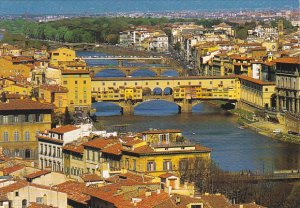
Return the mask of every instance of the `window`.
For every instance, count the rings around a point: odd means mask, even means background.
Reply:
[[[69,83],[67,81],[63,81],[63,84],[66,85]]]
[[[148,172],[152,171],[156,171],[156,163],[154,161],[150,161],[148,162],[147,163],[147,171],[150,171]]]
[[[133,170],[136,171],[136,160],[134,158],[133,163]]]
[[[199,205],[191,205],[191,208],[202,208],[202,205],[198,204]]]
[[[25,122],[29,122],[29,115],[27,115],[29,114],[25,115],[25,120],[24,118]]]
[[[19,141],[19,133],[20,132],[16,131],[14,133],[14,139],[15,141]]]
[[[18,197],[19,196],[19,192],[15,192],[15,196]]]
[[[125,162],[125,168],[128,169],[129,169],[129,159],[126,159]]]
[[[25,141],[29,141],[30,139],[30,133],[31,132],[27,131],[26,130],[25,134],[24,138],[25,136]]]
[[[19,115],[14,115],[13,120],[14,123],[18,123],[18,119],[19,121],[18,116]]]
[[[8,132],[3,132],[3,141],[6,142],[7,142],[9,137]]]
[[[164,161],[163,164],[163,169],[164,171],[171,170],[172,170],[172,162],[170,161]]]
[[[86,84],[86,80],[85,81],[84,79],[83,84]]]
[[[9,119],[8,120],[8,116],[3,116],[3,123],[6,124],[7,124]]]
[[[41,116],[40,114],[36,114],[35,116],[36,120],[35,118],[36,122],[41,122],[42,121]]]
[[[180,85],[180,82],[178,82],[178,85]]]
[[[36,203],[41,204],[43,203],[43,197],[36,197]]]
[[[265,91],[268,91],[268,88],[265,88]]]
[[[75,80],[75,84],[78,84],[77,80],[76,82]]]

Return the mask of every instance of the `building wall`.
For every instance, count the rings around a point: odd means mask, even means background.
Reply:
[[[55,172],[51,172],[51,173],[46,174],[32,180],[31,182],[36,184],[48,186],[54,186],[63,183],[67,181],[66,175],[65,175],[62,173]]]
[[[37,159],[37,153],[38,143],[36,137],[37,133],[51,128],[51,111],[41,111],[37,110],[35,111],[16,111],[8,113],[0,112],[0,144],[3,148],[4,153],[8,155],[14,156],[18,156],[29,159]],[[35,121],[36,114],[41,116],[42,121],[38,122]],[[29,115],[29,120],[27,123],[25,120],[25,115]],[[17,123],[14,121],[15,115],[18,119]],[[5,119],[8,118],[8,122],[6,124]],[[26,157],[26,154],[29,154],[29,157]]]
[[[5,77],[18,75],[22,75],[26,77],[30,77],[31,67],[24,64],[13,64],[13,62],[4,58],[5,57],[0,57],[0,76]]]
[[[59,66],[59,62],[73,61],[76,57],[75,51],[67,48],[60,48],[55,50],[54,50],[50,52],[50,65],[55,67]]]
[[[47,205],[51,205],[55,207],[66,208],[67,208],[67,195],[66,193],[58,192],[54,190],[44,189],[31,186],[27,187],[25,187],[20,189],[13,192],[8,193],[8,197],[12,202],[12,207],[22,207],[22,200],[26,200],[28,206],[30,202],[36,202],[36,201],[38,197],[43,199],[43,203]]]
[[[170,172],[170,170],[164,170],[163,167],[163,162],[166,161],[171,161],[172,163],[172,171],[179,173],[179,164],[180,160],[192,160],[198,158],[205,160],[209,160],[210,158],[210,153],[195,153],[189,152],[178,154],[167,154],[167,150],[165,152],[159,155],[140,156],[134,156],[124,153],[122,157],[123,168],[127,169],[130,171],[141,173],[146,173],[154,176],[158,176],[164,173]],[[156,170],[154,171],[147,171],[147,162],[148,162],[151,161],[155,162],[156,166]],[[136,163],[136,168],[134,168],[134,163]]]
[[[89,75],[90,74],[83,73],[85,74],[80,73],[76,74],[63,74],[62,77],[62,85],[68,89],[68,106],[71,111],[75,109],[76,108],[90,109],[91,105],[91,79]]]
[[[83,155],[76,153],[68,151],[64,151],[64,172],[68,177],[76,179],[77,178],[84,173],[85,173],[85,163],[83,159]]]

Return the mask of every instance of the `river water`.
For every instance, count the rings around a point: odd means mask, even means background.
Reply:
[[[237,10],[275,9],[298,8],[299,4],[298,0],[223,0],[0,0],[0,15],[51,15],[55,14],[70,15],[88,15],[120,12],[118,13],[137,12],[164,12],[168,11],[172,12],[185,11],[212,11]]]
[[[177,114],[177,105],[163,101],[150,101],[142,104],[136,107],[134,115],[126,116],[121,116],[119,107],[113,104],[107,103],[97,103],[93,105],[97,110],[99,123],[109,130],[113,129],[112,125],[121,124],[128,124],[127,131],[142,131],[151,128],[162,129],[173,128],[182,130],[185,137],[202,145],[212,148],[212,158],[222,169],[230,171],[250,170],[254,171],[265,172],[284,169],[300,169],[300,146],[276,141],[247,129],[239,129],[235,117],[223,111],[205,103],[200,104],[194,107],[192,113]],[[115,65],[118,63],[111,61],[87,61],[91,65]],[[112,75],[109,71],[96,74],[100,77],[123,76],[118,71]],[[77,55],[107,55],[105,54],[90,52],[78,52]],[[148,65],[139,63],[143,69]],[[143,75],[144,71],[139,74],[133,76],[138,76]],[[171,72],[166,76],[171,76],[175,72]]]

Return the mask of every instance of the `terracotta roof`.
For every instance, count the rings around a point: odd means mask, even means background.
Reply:
[[[64,74],[89,74],[90,72],[86,70],[61,70],[61,73]]]
[[[83,143],[83,146],[90,147],[98,149],[102,149],[108,145],[111,144],[118,142],[117,140],[113,139],[95,138],[97,139],[94,139],[90,141]]]
[[[28,182],[21,180],[20,181],[16,181],[13,183],[9,185],[5,186],[1,188],[0,189],[0,193],[2,194],[6,194],[13,191],[18,190],[29,185],[29,182]]]
[[[73,144],[67,144],[63,147],[63,151],[64,150],[77,153],[79,154],[83,154],[84,150],[84,146],[82,144],[76,145],[72,143]]]
[[[82,178],[84,182],[94,182],[101,181],[102,179],[101,177],[96,174],[85,174],[80,177]]]
[[[275,60],[275,62],[280,63],[295,64],[300,64],[300,58],[292,57],[287,57],[285,58],[279,58]]]
[[[40,204],[33,202],[32,201],[28,207],[29,208],[58,208],[50,205]]]
[[[22,169],[25,168],[25,165],[14,165],[14,166],[3,168],[2,167],[3,175],[9,175],[14,172]]]
[[[144,141],[140,139],[129,138],[131,139],[123,139],[122,137],[123,142],[124,141],[126,142],[121,145],[130,147],[135,146],[133,145],[138,144]]]
[[[61,126],[56,128],[52,128],[52,129],[48,131],[50,132],[60,134],[62,134],[72,131],[79,129],[80,128],[73,125],[64,125],[66,126]]]
[[[124,174],[115,175],[109,178],[105,179],[106,182],[114,183],[118,183],[123,180],[127,180],[137,182],[147,183],[152,181],[154,179],[151,176],[135,174],[135,173],[128,172]]]
[[[58,85],[40,85],[40,88],[51,92],[58,93],[64,93],[68,92],[68,89],[65,87]]]
[[[206,202],[212,206],[210,207],[216,208],[214,207],[219,208],[231,208],[232,206],[230,202],[228,200],[224,195],[208,194],[209,195],[203,194],[205,195],[201,195],[201,199],[205,201]]]
[[[142,201],[138,203],[136,207],[139,208],[152,208],[157,206],[162,203],[166,201],[170,198],[168,193],[162,191],[159,193],[153,192],[152,191],[151,196],[145,197]],[[170,206],[173,207],[175,206]]]
[[[240,207],[245,208],[266,208],[266,207],[259,205],[253,202],[254,203],[240,204],[236,204],[232,205],[232,208],[242,208]]]
[[[161,178],[165,178],[164,179],[174,176],[177,177],[179,177],[172,173],[165,173],[158,176]]]
[[[90,200],[90,195],[89,197],[86,193],[85,195],[84,192],[88,192],[91,188],[88,187],[84,184],[86,183],[81,183],[73,181],[68,181],[61,184],[59,184],[56,186],[59,191],[62,192],[66,193],[68,197],[68,199],[74,201],[78,203],[87,205],[89,200]]]
[[[239,75],[239,77],[240,79],[248,81],[256,84],[263,85],[275,85],[275,83],[273,82],[266,82],[261,80],[255,79],[254,78],[243,75]]]
[[[173,195],[169,198],[161,203],[153,207],[154,208],[164,208],[168,207],[181,208],[186,208],[188,204],[195,203],[202,203],[204,204],[204,208],[208,207],[213,208],[223,208],[221,207],[215,207],[209,206],[209,204],[202,199],[200,198],[196,198],[188,196],[180,195],[174,194],[176,195]],[[179,197],[180,199],[180,203],[176,204],[176,198]]]
[[[61,140],[53,138],[47,137],[49,136],[38,135],[37,138],[39,141],[43,141],[52,142],[60,144],[63,144],[63,140]]]
[[[146,134],[155,134],[170,133],[181,133],[182,131],[178,129],[161,129],[163,130],[157,129],[158,130],[154,129],[156,130],[150,130],[144,131],[141,133]]]
[[[4,102],[0,103],[0,111],[8,111],[25,110],[50,110],[54,109],[54,105],[47,103],[42,103],[40,102],[27,99],[14,99],[12,100],[7,101],[9,102]]]
[[[123,149],[121,144],[119,143],[115,143],[117,144],[114,144],[110,146],[103,148],[101,151],[104,153],[115,155],[121,155],[122,153],[122,149]]]
[[[45,175],[49,173],[51,173],[51,171],[47,170],[41,170],[36,172],[23,176],[28,179],[32,179],[37,178],[43,175]]]

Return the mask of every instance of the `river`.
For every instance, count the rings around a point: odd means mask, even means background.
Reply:
[[[0,15],[53,15],[57,14],[66,15],[88,15],[112,13],[145,12],[153,13],[160,12],[196,11],[213,11],[236,10],[278,9],[283,9],[298,8],[299,4],[298,0],[240,0],[172,0],[105,0],[1,0],[0,7]]]
[[[235,117],[223,111],[205,103],[200,104],[194,107],[192,113],[177,114],[177,105],[163,101],[152,101],[141,104],[135,108],[135,115],[127,116],[121,116],[119,107],[113,104],[105,103],[97,103],[92,106],[97,109],[98,121],[110,131],[113,125],[120,124],[128,124],[128,131],[142,131],[151,128],[162,129],[173,128],[182,130],[185,137],[202,145],[212,148],[212,158],[222,169],[230,171],[250,170],[255,171],[265,172],[282,169],[300,169],[300,146],[298,145],[280,142],[258,134],[248,129],[239,129]],[[94,65],[115,65],[118,63],[111,61],[88,61],[88,64]],[[102,77],[112,76],[108,70],[107,72],[98,73],[97,76]],[[79,52],[78,55],[99,55],[99,53],[89,52]],[[113,74],[113,76],[119,76],[123,74]],[[140,68],[146,68],[143,64]],[[168,76],[172,76],[171,72]]]

